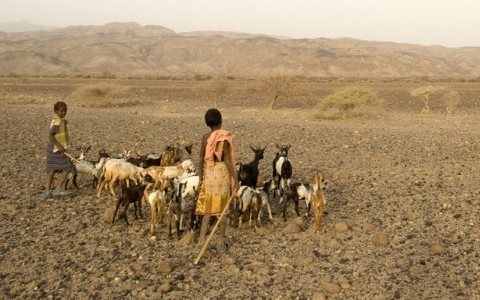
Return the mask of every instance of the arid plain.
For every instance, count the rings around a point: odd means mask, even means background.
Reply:
[[[162,226],[153,239],[149,231],[149,209],[144,205],[144,220],[137,220],[129,212],[130,227],[120,220],[113,226],[105,218],[117,200],[105,192],[97,199],[89,176],[79,176],[80,189],[73,196],[47,201],[38,200],[45,177],[44,169],[48,127],[54,101],[63,100],[69,104],[67,119],[72,138],[72,153],[78,155],[77,147],[92,146],[89,158],[94,158],[101,147],[113,154],[134,146],[142,153],[160,153],[168,143],[194,142],[192,158],[197,164],[200,138],[208,129],[203,123],[203,113],[214,104],[200,91],[209,82],[190,80],[104,80],[100,83],[120,85],[126,105],[97,108],[84,104],[76,92],[81,86],[99,83],[94,79],[28,78],[1,78],[0,83],[2,142],[0,146],[1,159],[0,220],[0,293],[4,299],[199,299],[466,299],[480,299],[479,160],[480,142],[480,84],[473,82],[446,83],[461,95],[457,111],[451,116],[433,108],[431,113],[421,113],[421,103],[409,96],[412,89],[426,83],[404,82],[384,82],[356,83],[374,89],[385,101],[384,108],[364,116],[333,120],[315,119],[316,104],[323,97],[349,84],[344,82],[295,82],[291,97],[280,97],[271,110],[252,81],[232,80],[229,92],[217,102],[224,116],[224,127],[234,133],[238,161],[249,162],[254,157],[249,145],[266,146],[265,157],[260,163],[260,175],[268,179],[271,175],[271,164],[275,154],[275,144],[289,144],[294,181],[313,182],[313,171],[320,170],[328,181],[325,192],[327,202],[322,231],[315,233],[312,218],[296,217],[293,207],[289,207],[287,223],[282,220],[280,206],[272,201],[274,223],[264,222],[257,232],[247,226],[241,229],[227,227],[229,250],[224,254],[217,253],[212,245],[198,265],[192,264],[199,250],[190,243],[188,234],[180,239],[168,237],[166,227]],[[301,213],[305,213],[305,204],[301,202]]]

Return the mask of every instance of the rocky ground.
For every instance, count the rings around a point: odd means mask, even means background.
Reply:
[[[17,105],[2,105],[0,121],[4,137],[0,146],[1,159],[0,190],[0,288],[1,298],[94,299],[225,299],[480,299],[480,237],[479,182],[480,120],[476,114],[448,117],[432,114],[397,114],[390,112],[377,118],[330,121],[312,119],[309,108],[268,111],[241,107],[221,108],[224,115],[224,127],[234,132],[238,161],[247,162],[254,156],[248,145],[268,145],[260,167],[261,176],[270,177],[275,144],[291,144],[290,155],[294,170],[294,180],[313,181],[313,172],[320,169],[328,181],[325,193],[327,203],[322,230],[315,234],[312,218],[297,218],[291,206],[288,211],[288,222],[282,220],[279,204],[273,203],[274,223],[265,222],[257,232],[247,226],[241,229],[227,228],[229,250],[224,254],[216,253],[215,239],[198,265],[192,264],[199,250],[191,243],[189,234],[180,239],[169,238],[165,226],[153,238],[149,231],[149,208],[144,208],[145,220],[137,220],[129,213],[130,227],[119,221],[113,226],[103,218],[115,204],[115,199],[106,193],[97,199],[88,176],[79,177],[81,188],[74,196],[45,201],[38,200],[45,175],[44,169],[48,124],[53,104]],[[137,148],[144,153],[160,153],[167,143],[194,141],[193,159],[197,162],[200,137],[207,129],[203,122],[203,113],[208,108],[200,103],[183,102],[176,105],[163,103],[127,108],[92,109],[70,106],[67,117],[75,155],[77,146],[92,145],[91,159],[101,147],[115,154],[138,143]]]

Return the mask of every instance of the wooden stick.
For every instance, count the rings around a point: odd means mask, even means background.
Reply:
[[[198,264],[206,249],[210,241],[223,218],[225,214],[229,207],[231,200],[234,198],[235,194],[232,194],[232,195],[228,200],[222,212],[212,230],[210,234],[204,244],[194,263],[196,265]]]
[[[66,152],[63,152],[63,154],[69,158],[71,158],[69,159],[75,162],[79,162],[79,160],[75,158]]]

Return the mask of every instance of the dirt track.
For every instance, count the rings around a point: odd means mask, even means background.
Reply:
[[[105,193],[97,200],[89,177],[80,177],[81,188],[74,197],[44,202],[37,200],[44,180],[45,148],[51,105],[3,105],[1,123],[5,138],[0,145],[1,160],[0,221],[1,226],[0,273],[2,298],[107,299],[143,298],[160,299],[236,298],[295,299],[410,299],[480,299],[479,210],[480,189],[478,185],[480,120],[475,114],[447,119],[442,115],[390,114],[374,120],[321,121],[312,119],[307,108],[271,112],[239,107],[221,109],[224,114],[224,127],[234,132],[238,161],[249,162],[253,155],[248,145],[269,145],[260,167],[262,176],[270,177],[275,143],[291,143],[290,155],[296,180],[313,181],[313,170],[321,170],[329,182],[325,191],[327,202],[323,230],[315,235],[312,219],[297,219],[291,206],[286,224],[281,219],[279,206],[274,203],[275,223],[267,223],[255,234],[251,228],[237,229],[227,228],[229,251],[221,256],[212,247],[197,266],[192,264],[198,251],[185,240],[169,239],[164,226],[153,240],[149,233],[148,209],[144,210],[145,220],[135,220],[130,213],[131,227],[120,221],[113,227],[104,221],[104,213],[114,206],[115,199]],[[139,141],[140,151],[159,153],[168,142],[194,141],[193,159],[197,161],[200,136],[208,129],[203,123],[203,114],[207,107],[196,103],[177,103],[128,108],[93,109],[70,107],[67,116],[74,146],[91,145],[94,153],[102,147],[115,154]],[[185,104],[192,108],[190,113],[179,112]]]

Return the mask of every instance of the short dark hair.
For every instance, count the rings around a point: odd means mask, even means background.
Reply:
[[[207,111],[205,115],[205,121],[207,126],[212,127],[219,125],[222,121],[222,116],[220,112],[216,109],[212,108]]]
[[[63,108],[66,108],[67,106],[67,104],[66,103],[62,101],[59,101],[55,103],[54,106],[54,111],[57,111]]]

